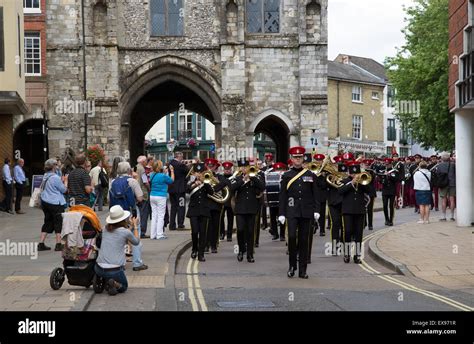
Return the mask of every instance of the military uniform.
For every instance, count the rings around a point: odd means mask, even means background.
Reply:
[[[191,257],[194,259],[198,256],[199,261],[205,261],[204,254],[205,247],[207,240],[207,234],[209,226],[210,216],[210,205],[211,201],[208,196],[213,193],[212,187],[208,184],[203,184],[199,185],[195,184],[196,180],[195,176],[191,176],[186,188],[186,192],[190,194],[190,198],[187,215],[186,216],[190,219],[192,235],[192,253]],[[204,171],[204,165],[199,167],[195,167],[195,171]]]
[[[259,175],[252,177],[251,176],[249,181],[245,181],[243,176],[236,177],[231,184],[231,191],[235,193],[235,211],[237,226],[237,238],[239,247],[238,260],[242,261],[244,252],[247,252],[247,260],[250,262],[254,262],[254,246],[256,223],[258,220],[258,216],[260,204],[260,200],[258,197],[265,189],[265,183]]]
[[[265,204],[263,195],[262,193],[258,199],[259,203],[258,207],[257,220],[255,224],[255,234],[256,234],[254,243],[255,247],[259,247],[259,243],[260,233],[261,224],[260,219],[264,218],[262,226],[263,226],[264,230],[267,226],[266,204]],[[258,176],[261,180],[265,181],[265,175],[263,171],[259,170],[258,172]]]
[[[354,252],[354,263],[361,263],[360,257],[362,248],[362,243],[364,220],[366,209],[366,200],[365,196],[368,191],[368,187],[360,184],[356,186],[351,183],[352,178],[350,177],[344,180],[344,185],[337,190],[343,196],[342,203],[343,227],[344,249],[344,262],[349,263],[351,254],[350,249],[350,245],[353,237],[356,244],[356,252]],[[351,170],[355,166],[349,166],[350,172],[352,174],[359,173]]]
[[[399,175],[396,171],[392,169],[391,165],[391,159],[385,161],[388,165],[386,173],[390,173],[381,176],[382,189],[382,193],[383,207],[385,219],[385,225],[393,226],[395,206],[394,204],[396,195],[396,190],[397,184],[399,180]]]
[[[230,242],[232,241],[232,234],[234,222],[234,214],[231,203],[231,196],[228,200],[223,206],[223,212],[221,217],[220,228],[220,235],[222,241],[227,235],[227,241]],[[230,168],[234,165],[230,162],[224,162],[223,165],[225,169]],[[228,174],[223,174],[223,178],[228,180],[232,175],[232,173]],[[226,229],[224,217],[227,217],[227,231]]]
[[[299,257],[299,278],[309,278],[306,272],[308,259],[308,254],[309,236],[313,234],[310,230],[311,222],[315,215],[319,211],[320,206],[317,194],[318,190],[315,176],[311,171],[293,167],[282,176],[280,197],[279,202],[279,213],[280,217],[285,217],[287,225],[288,233],[289,265],[288,277],[293,277],[296,269],[297,271],[297,254]],[[304,154],[305,149],[302,147],[295,147],[289,150],[291,155],[300,154]],[[294,181],[289,185],[292,180]]]
[[[367,196],[369,200],[367,204],[367,208],[366,215],[364,223],[364,228],[368,226],[368,230],[373,230],[373,210],[375,199],[377,196],[375,184],[376,182],[376,175],[374,171],[372,170],[368,170],[370,171],[365,171],[370,174],[371,178],[371,182],[368,185],[368,191]],[[366,160],[364,162],[366,166],[371,166],[373,162],[374,161]]]

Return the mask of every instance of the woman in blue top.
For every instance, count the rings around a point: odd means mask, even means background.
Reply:
[[[171,177],[166,173],[164,171],[162,162],[158,160],[153,165],[152,173],[150,175],[150,200],[152,212],[150,240],[151,239],[163,240],[168,238],[163,234],[164,218],[166,211],[166,206],[168,191],[168,185],[172,184],[175,179],[173,165],[169,167],[171,173]]]
[[[55,251],[61,251],[62,249],[61,239],[62,221],[62,214],[65,209],[66,203],[64,195],[67,190],[67,179],[65,179],[65,184],[61,181],[61,177],[57,175],[58,164],[55,159],[50,159],[45,162],[45,175],[44,175],[41,187],[42,191],[40,196],[42,209],[44,213],[44,223],[42,227],[40,242],[38,245],[38,252],[52,249],[44,244],[46,236],[54,231],[56,235],[56,242]]]

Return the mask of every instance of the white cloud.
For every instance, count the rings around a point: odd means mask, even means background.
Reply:
[[[396,47],[401,47],[404,43],[404,37],[401,31],[406,25],[404,19],[407,15],[403,10],[403,5],[408,6],[413,5],[413,0],[329,0],[328,10],[329,14],[328,22],[329,38],[328,44],[329,52],[329,58],[333,59],[340,53],[373,58],[382,64],[386,56],[394,56],[396,52]]]

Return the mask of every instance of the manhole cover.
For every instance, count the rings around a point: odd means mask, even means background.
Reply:
[[[270,301],[220,301],[222,302],[217,302],[217,305],[222,308],[271,308],[276,307],[274,303]]]

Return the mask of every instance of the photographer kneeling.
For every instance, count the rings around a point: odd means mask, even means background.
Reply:
[[[128,242],[135,246],[140,243],[140,239],[132,233],[137,230],[138,219],[135,217],[130,217],[131,213],[123,210],[121,206],[117,205],[112,207],[106,220],[107,224],[106,229],[102,234],[101,246],[95,268],[96,274],[106,280],[106,289],[108,288],[109,295],[114,295],[125,292],[129,286],[124,272],[124,268],[126,263],[126,259],[124,247]]]

